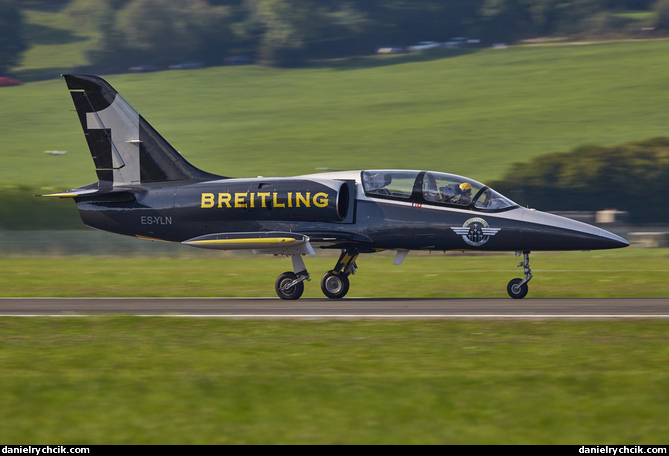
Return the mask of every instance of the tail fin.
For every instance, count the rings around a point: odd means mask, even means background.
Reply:
[[[63,75],[70,91],[96,168],[97,175],[101,185],[124,186],[136,186],[145,183],[173,181],[194,182],[213,179],[219,179],[223,177],[202,171],[189,163],[136,111],[103,79],[90,75]]]

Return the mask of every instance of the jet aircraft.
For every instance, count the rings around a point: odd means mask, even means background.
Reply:
[[[94,162],[98,181],[73,190],[44,196],[74,198],[84,224],[101,230],[144,239],[174,242],[205,249],[232,250],[244,249],[259,253],[290,256],[294,270],[280,274],[275,283],[275,291],[281,299],[298,299],[304,292],[304,281],[310,280],[302,255],[315,255],[315,249],[338,249],[341,253],[333,268],[321,277],[321,290],[328,298],[343,298],[349,290],[349,277],[355,273],[359,254],[387,250],[396,251],[394,265],[400,265],[410,251],[511,251],[524,258],[518,266],[523,268],[525,277],[512,279],[507,286],[508,295],[517,299],[525,297],[532,274],[529,261],[530,251],[588,250],[621,248],[629,245],[625,239],[597,227],[562,217],[522,207],[484,184],[463,176],[434,171],[381,169],[323,173],[288,177],[231,178],[205,172],[190,164],[106,81],[94,75],[69,74],[64,77],[70,92]]]

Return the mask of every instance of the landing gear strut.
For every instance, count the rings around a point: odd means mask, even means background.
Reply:
[[[297,254],[291,256],[294,272],[284,272],[278,277],[275,283],[275,290],[278,296],[284,300],[295,300],[300,298],[304,291],[304,281],[310,281],[310,277],[301,255]]]
[[[359,255],[356,251],[343,250],[333,270],[328,271],[321,279],[321,288],[323,292],[328,298],[337,299],[343,298],[349,290],[349,275],[354,274],[357,267],[355,261]]]
[[[510,281],[507,286],[507,291],[511,298],[518,299],[524,298],[528,292],[528,287],[527,283],[531,280],[533,276],[530,268],[529,259],[530,251],[523,251],[524,260],[519,263],[518,267],[524,267],[525,279],[515,278]],[[522,254],[519,250],[516,254],[517,258]]]
[[[349,292],[349,275],[355,274],[357,266],[355,262],[358,256],[358,252],[353,250],[343,250],[334,268],[323,275],[321,282],[321,288],[323,292],[328,298],[339,299],[344,297]],[[281,274],[277,279],[275,283],[275,291],[280,298],[286,300],[295,300],[300,298],[304,291],[304,281],[311,281],[310,276],[306,269],[304,262],[300,254],[291,254],[294,272],[288,271]]]

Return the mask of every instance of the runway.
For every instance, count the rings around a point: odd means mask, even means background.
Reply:
[[[504,318],[527,319],[572,318],[669,318],[669,298],[531,299],[514,300],[509,298],[477,299],[346,298],[341,300],[333,300],[325,298],[305,298],[295,301],[283,301],[277,298],[0,298],[0,316],[77,316],[115,314],[146,316],[223,317],[230,318],[346,318],[352,319],[369,318],[411,319],[416,318]]]

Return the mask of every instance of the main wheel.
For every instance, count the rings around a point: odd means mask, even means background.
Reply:
[[[515,278],[510,281],[507,286],[507,291],[511,298],[518,299],[522,299],[527,295],[528,291],[528,286],[526,282],[522,285],[518,285],[524,280],[519,278]]]
[[[294,281],[298,277],[292,272],[285,272],[278,277],[275,283],[275,290],[277,294],[281,299],[286,300],[294,300],[299,299],[302,295],[304,291],[304,283],[300,282],[286,289],[284,287]]]
[[[328,298],[339,299],[344,297],[349,290],[350,283],[348,277],[343,274],[335,274],[334,271],[329,271],[322,276],[321,284],[321,288],[323,292]]]

